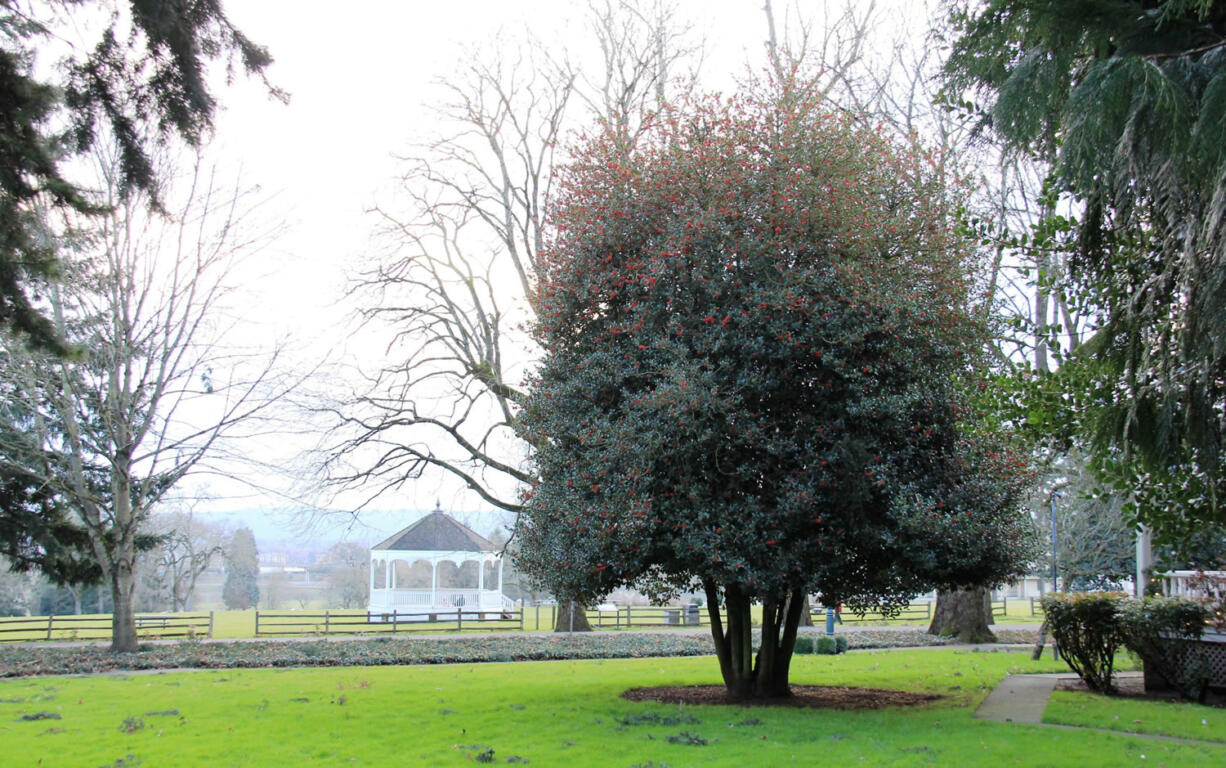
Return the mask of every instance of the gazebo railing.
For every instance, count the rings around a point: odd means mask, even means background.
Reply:
[[[377,588],[371,591],[370,604],[372,610],[402,611],[400,612],[455,610],[496,610],[511,607],[506,598],[497,590],[480,590],[473,588],[442,588],[435,590],[427,588],[404,588],[382,589]]]
[[[1210,571],[1176,570],[1154,575],[1161,580],[1163,593],[1167,596],[1196,598],[1208,596],[1200,582],[1202,578],[1221,581],[1226,580],[1226,571]]]
[[[317,613],[300,611],[257,611],[255,618],[255,637],[353,635],[374,635],[404,633],[423,633],[484,631],[491,632],[524,631],[524,613],[522,608],[506,611],[465,609],[424,613],[390,611],[386,613],[363,612],[347,610]]]

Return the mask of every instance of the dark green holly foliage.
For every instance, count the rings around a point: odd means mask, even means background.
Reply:
[[[258,551],[252,531],[248,528],[239,528],[233,535],[225,550],[226,577],[223,587],[223,602],[228,609],[244,610],[258,606],[260,593],[258,585],[259,567]]]
[[[1067,381],[1082,409],[1073,423],[1097,437],[1099,472],[1135,498],[1140,518],[1172,537],[1224,516],[1221,494],[1226,488],[1226,457],[1222,454],[1226,403],[1226,119],[1226,3],[1203,0],[991,0],[954,15],[958,30],[947,65],[950,96],[970,107],[1013,146],[1054,162],[1053,188],[1078,209],[1078,236],[1070,266],[1085,311],[1101,313],[1103,327],[1066,368],[1087,367]]]
[[[625,584],[659,596],[700,585],[705,590],[723,677],[733,696],[786,696],[788,667],[805,594],[816,592],[850,610],[898,607],[923,590],[998,582],[1024,570],[1030,524],[1019,504],[1025,482],[1023,468],[988,435],[971,432],[966,393],[984,347],[984,331],[969,311],[972,261],[952,227],[951,196],[924,158],[813,103],[779,109],[771,97],[680,107],[629,148],[604,135],[590,142],[561,178],[561,195],[539,285],[538,339],[547,354],[521,419],[540,474],[519,522],[520,567],[551,590],[589,602]],[[762,644],[754,658],[749,606],[763,604]],[[727,627],[715,609],[727,607]]]
[[[141,190],[156,200],[156,177],[149,153],[151,143],[176,135],[195,147],[212,126],[216,103],[208,85],[210,60],[224,59],[229,70],[237,60],[248,74],[261,74],[272,61],[267,51],[249,40],[231,24],[218,0],[131,0],[111,15],[95,0],[60,0],[28,8],[0,4],[0,183],[0,321],[37,345],[63,353],[68,349],[31,300],[30,288],[57,275],[55,252],[42,233],[37,208],[91,215],[103,210],[88,192],[67,180],[60,169],[66,158],[89,151],[103,134],[118,145],[120,189],[124,192]],[[76,34],[96,35],[87,48],[73,50],[56,67],[34,71],[35,53],[67,26]],[[91,16],[106,21],[104,26],[93,28],[81,18]]]

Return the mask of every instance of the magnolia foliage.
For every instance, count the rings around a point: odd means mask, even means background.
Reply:
[[[520,522],[520,567],[552,590],[590,601],[626,584],[660,596],[700,585],[707,591],[726,680],[733,694],[785,695],[787,664],[804,594],[857,609],[899,606],[921,591],[998,582],[1022,571],[1029,525],[1020,504],[1025,472],[989,435],[974,433],[967,395],[983,349],[984,329],[971,310],[974,260],[953,227],[953,195],[926,157],[817,104],[748,97],[676,108],[629,145],[610,133],[590,140],[565,171],[538,287],[538,340],[547,352],[520,423],[534,446],[538,481],[528,494]],[[750,669],[748,603],[764,604],[762,651]],[[723,654],[716,602],[726,604],[731,658]]]

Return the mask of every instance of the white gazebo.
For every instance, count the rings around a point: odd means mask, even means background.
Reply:
[[[421,620],[427,620],[430,614],[494,613],[513,608],[513,603],[502,594],[503,564],[500,548],[437,508],[433,512],[373,547],[371,553],[369,616],[372,621],[391,620],[393,612],[403,621],[406,615],[421,615]]]

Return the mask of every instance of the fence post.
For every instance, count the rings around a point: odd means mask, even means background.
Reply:
[[[462,633],[462,611],[458,606],[456,610],[457,622],[457,631]]]
[[[330,635],[330,610],[325,610],[325,636]]]
[[[392,633],[396,634],[398,627],[398,609],[394,609],[392,616]]]
[[[48,616],[47,635],[46,639],[49,641],[52,639],[52,630],[54,614]]]
[[[208,615],[209,621],[207,638],[213,638],[214,628],[214,612],[210,611]]]
[[[260,613],[258,609],[255,612],[255,636],[257,637],[261,636],[260,629]]]
[[[520,614],[519,618],[520,630],[522,633],[525,629],[525,606],[522,598],[519,612]]]
[[[627,618],[627,629],[630,629],[632,625],[632,617],[631,613],[632,609],[632,606],[628,605],[626,606]]]

